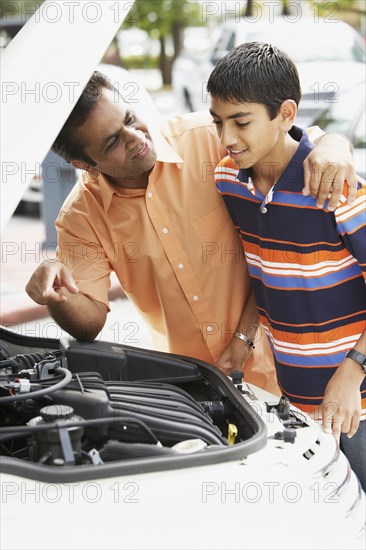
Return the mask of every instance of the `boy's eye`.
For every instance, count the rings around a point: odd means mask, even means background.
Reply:
[[[237,122],[237,124],[236,122],[237,126],[243,128],[241,127],[245,127],[249,125],[250,124],[249,122],[243,123]]]

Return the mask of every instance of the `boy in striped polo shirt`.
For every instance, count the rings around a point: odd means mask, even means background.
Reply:
[[[220,61],[211,74],[207,88],[211,96],[211,114],[222,144],[228,153],[215,170],[216,183],[242,240],[260,320],[269,339],[275,360],[278,380],[283,393],[292,403],[322,420],[324,430],[334,434],[365,489],[366,485],[366,424],[365,419],[366,397],[366,299],[365,286],[366,268],[365,181],[359,180],[357,199],[352,207],[347,204],[347,184],[340,202],[335,210],[317,208],[316,199],[303,195],[303,162],[313,147],[305,132],[301,130],[301,142],[297,142],[288,133],[294,122],[301,93],[297,68],[285,53],[266,43],[246,43],[235,48]],[[247,309],[242,316],[237,335],[250,350],[251,340],[243,327],[257,321]]]

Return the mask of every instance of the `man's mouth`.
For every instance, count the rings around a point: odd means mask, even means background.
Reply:
[[[141,146],[139,151],[138,152],[133,158],[140,158],[144,156],[148,153],[149,147],[147,141],[145,141]]]

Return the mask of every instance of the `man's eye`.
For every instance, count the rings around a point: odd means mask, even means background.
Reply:
[[[117,136],[115,136],[110,144],[109,143],[108,150],[114,149],[113,148],[118,144],[120,137],[118,134]]]
[[[213,120],[212,123],[216,125],[221,125],[222,124],[221,121],[215,120]]]

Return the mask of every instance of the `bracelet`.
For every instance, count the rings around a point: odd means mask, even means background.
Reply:
[[[237,338],[245,342],[251,349],[255,349],[255,347],[253,341],[248,337],[244,334],[240,332],[235,332],[234,335]]]

